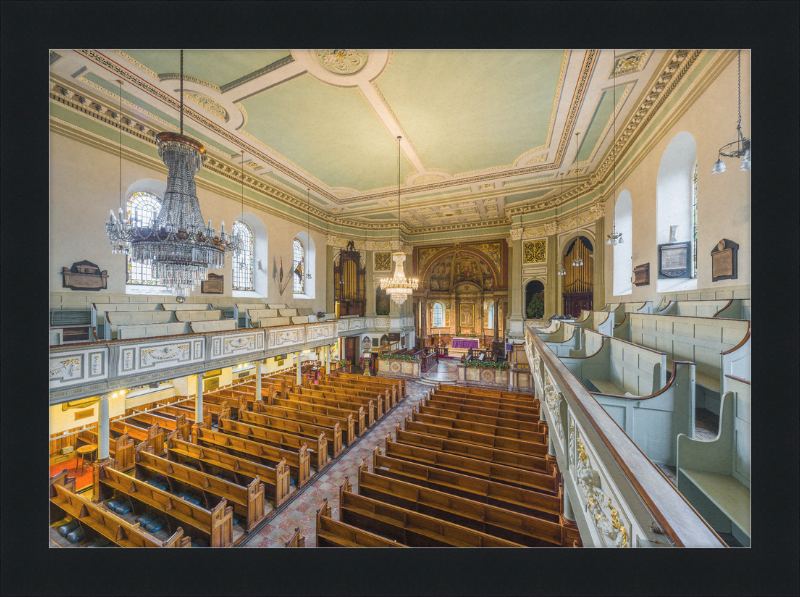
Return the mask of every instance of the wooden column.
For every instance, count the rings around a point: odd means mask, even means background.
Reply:
[[[200,373],[195,376],[196,378],[196,388],[195,411],[195,423],[201,423],[203,420],[203,375],[204,374]]]
[[[108,405],[109,394],[103,394],[100,398],[98,414],[98,439],[99,443],[98,450],[98,460],[106,460],[109,456],[109,430],[110,426],[109,413],[109,403]]]

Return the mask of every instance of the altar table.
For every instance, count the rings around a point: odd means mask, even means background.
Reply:
[[[473,348],[478,350],[480,346],[479,339],[475,338],[456,338],[458,337],[452,339],[452,348],[466,349]]]

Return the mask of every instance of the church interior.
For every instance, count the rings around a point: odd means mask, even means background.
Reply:
[[[110,50],[53,48],[49,53],[49,547],[469,547],[748,548],[751,544],[751,312],[750,50],[699,49],[401,50]]]

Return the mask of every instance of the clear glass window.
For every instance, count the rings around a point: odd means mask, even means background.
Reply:
[[[232,275],[233,273],[233,290],[248,291],[254,290],[254,239],[252,231],[246,223],[239,221],[235,221],[233,228],[233,235],[238,238],[240,249],[233,254]]]
[[[485,327],[489,329],[494,329],[494,317],[495,305],[494,301],[490,301],[488,305],[488,316],[487,314],[488,319],[487,324]]]
[[[443,327],[443,314],[444,310],[442,304],[437,302],[433,307],[433,327]]]
[[[127,199],[127,220],[136,227],[146,227],[152,225],[162,206],[161,200],[154,194],[147,192],[135,192]],[[137,285],[157,285],[157,281],[152,277],[150,263],[133,262],[128,256],[127,260],[126,283]]]
[[[697,178],[698,168],[696,162],[693,175],[693,195],[692,202],[693,242],[693,247],[692,251],[693,257],[693,278],[697,278],[697,242],[698,238],[697,231],[698,233],[697,218],[697,205],[698,195]]]

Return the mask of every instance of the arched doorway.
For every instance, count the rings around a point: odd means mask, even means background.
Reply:
[[[544,301],[544,287],[543,283],[537,280],[532,280],[526,284],[525,291],[525,299],[524,318],[539,319],[543,317],[545,308]],[[538,295],[540,302],[532,299]]]
[[[593,247],[591,241],[584,236],[578,236],[565,246],[563,262],[566,275],[562,276],[563,283],[562,292],[564,314],[578,317],[582,310],[593,310]],[[577,261],[583,261],[581,265],[572,265]]]

